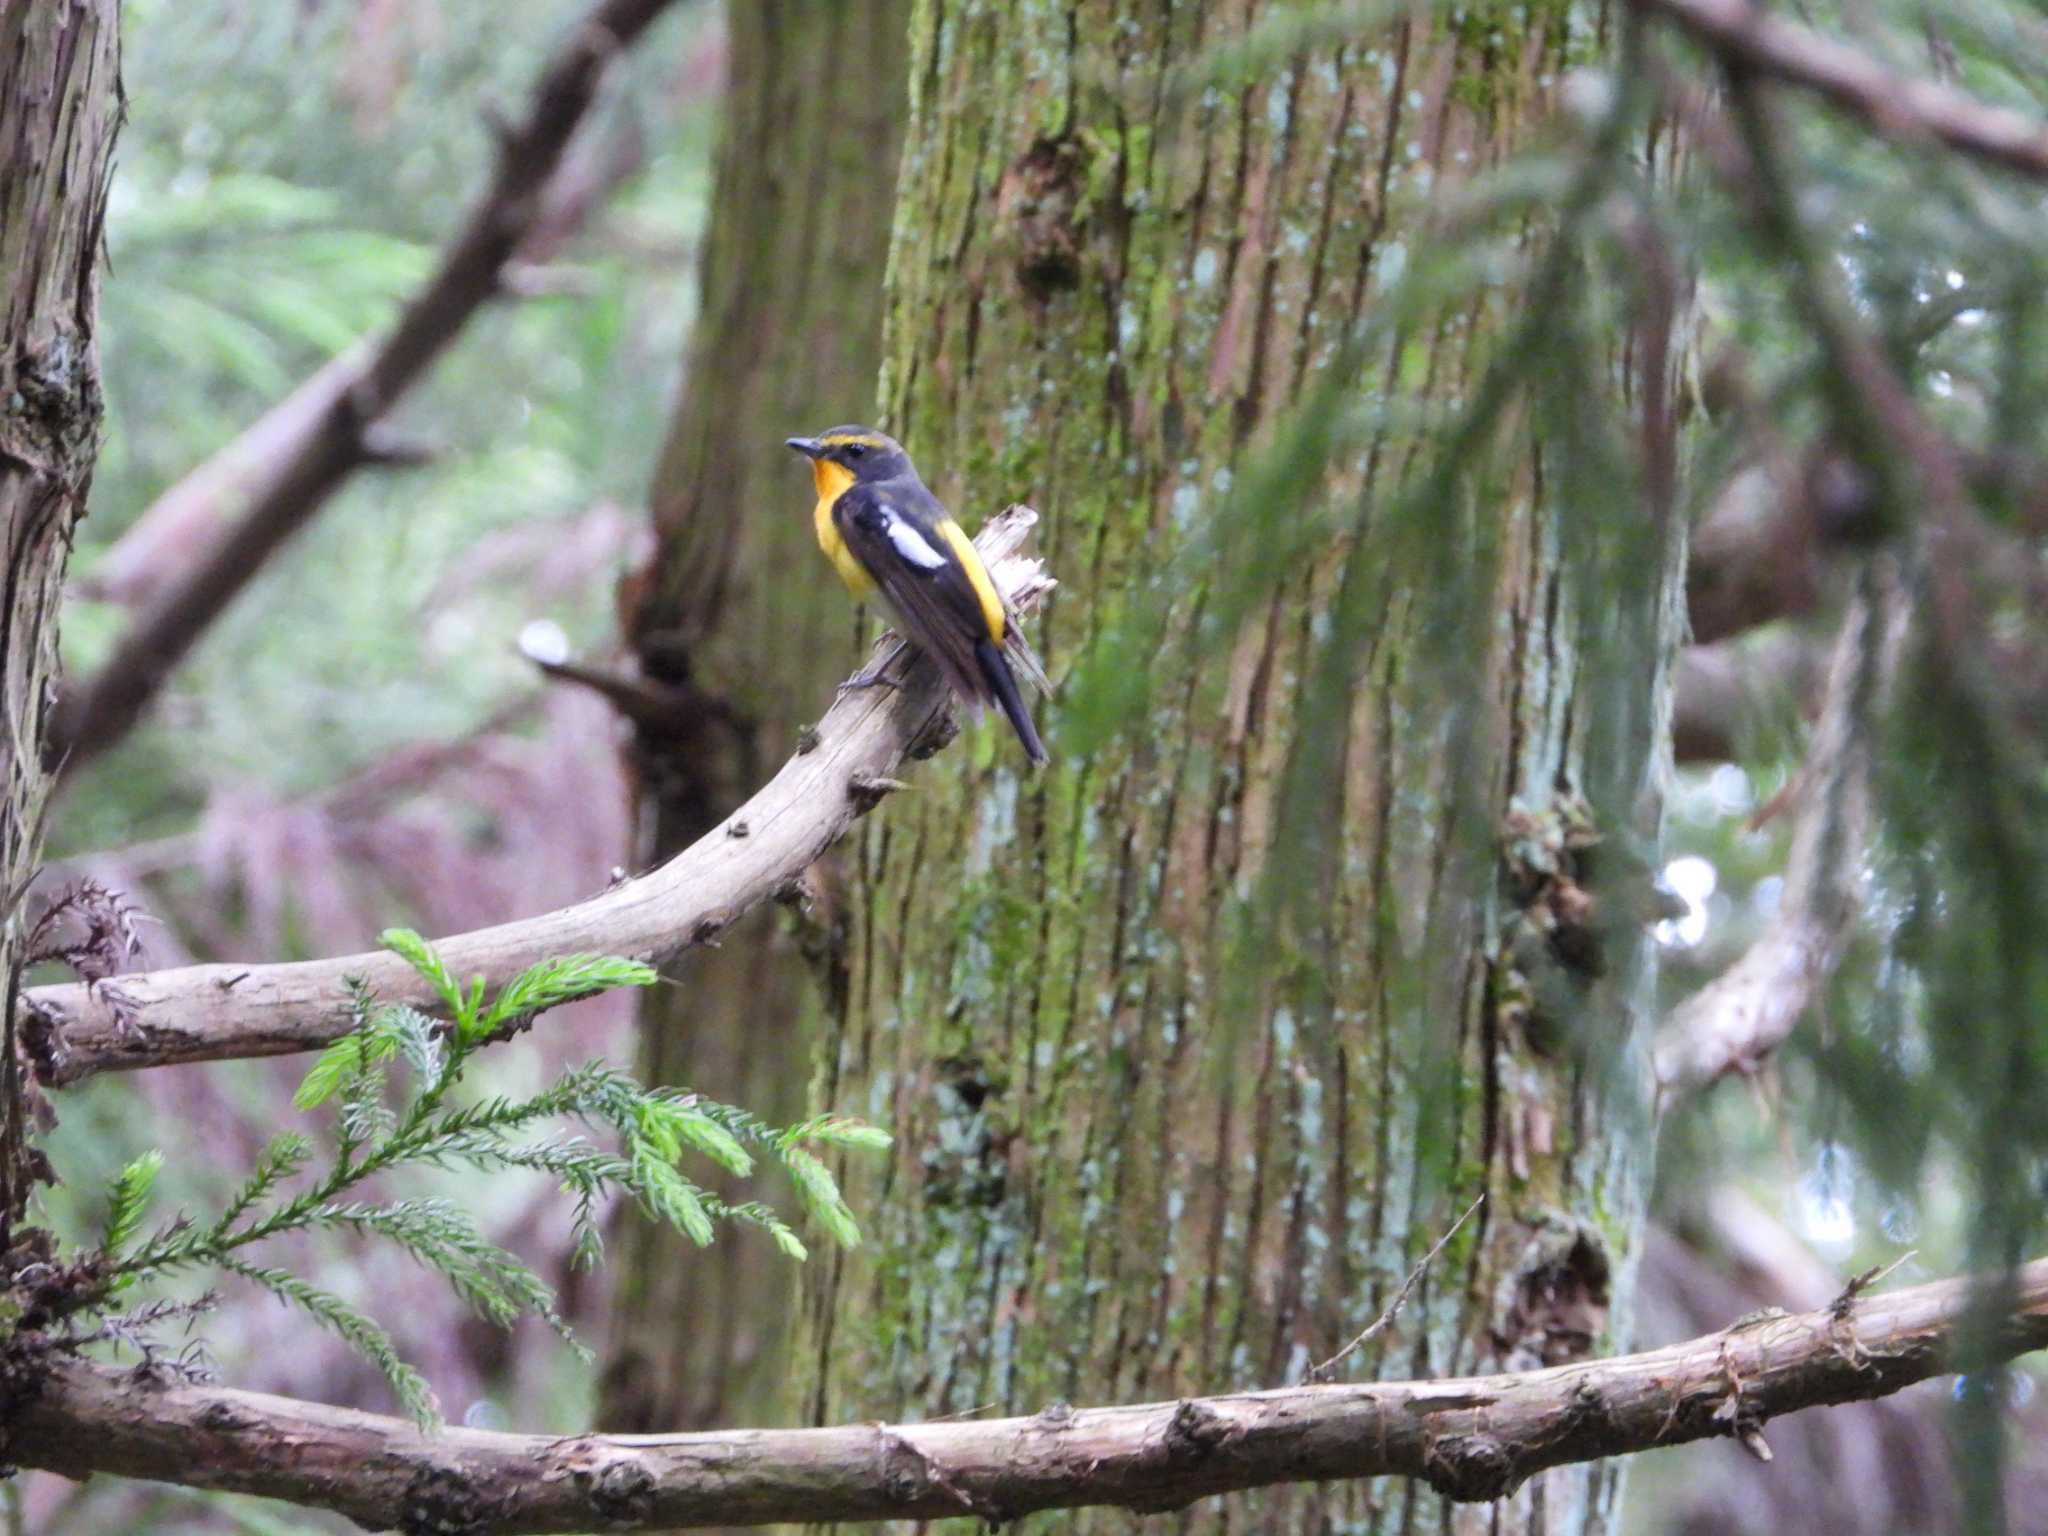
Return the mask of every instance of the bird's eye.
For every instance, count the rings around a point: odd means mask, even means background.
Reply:
[[[862,443],[856,442],[847,445],[845,452],[848,458],[857,459],[863,457],[867,450],[867,446]]]

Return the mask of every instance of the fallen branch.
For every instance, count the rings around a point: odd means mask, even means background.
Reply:
[[[589,950],[658,963],[693,945],[710,943],[751,907],[794,888],[802,871],[888,792],[904,759],[928,755],[946,740],[946,697],[934,671],[920,662],[900,689],[870,689],[841,696],[776,777],[718,827],[660,869],[558,911],[436,941],[436,948],[457,977],[482,975],[492,989],[544,958]],[[431,1008],[435,999],[421,977],[399,957],[382,951],[316,961],[260,965],[210,964],[32,989],[24,995],[21,1024],[27,1051],[43,1083],[62,1085],[105,1071],[319,1049],[352,1027],[348,979],[360,979],[385,1000]],[[1052,585],[1036,560],[1016,554],[1037,517],[1029,508],[1013,507],[991,519],[975,540],[1010,603],[1028,612]]]
[[[2048,126],[2026,114],[1991,105],[1936,81],[1896,73],[1852,47],[1784,19],[1750,0],[1637,0],[1640,5],[1671,20],[1722,55],[1760,73],[1817,92],[1886,136],[1910,142],[1939,143],[2029,177],[2048,180]]]
[[[379,421],[420,378],[481,305],[504,291],[506,267],[529,237],[553,216],[547,191],[572,136],[596,98],[599,83],[613,59],[638,39],[673,0],[604,0],[568,37],[542,73],[526,120],[503,129],[496,174],[432,279],[408,306],[393,330],[360,365],[351,353],[317,374],[257,427],[295,445],[253,493],[246,511],[191,568],[154,597],[96,678],[65,695],[51,718],[47,752],[69,772],[125,736],[184,656],[275,550],[308,523],[338,486],[357,468],[392,457],[393,451]]]
[[[661,1435],[548,1437],[451,1428],[427,1435],[409,1421],[240,1391],[153,1383],[146,1374],[61,1361],[25,1383],[6,1424],[9,1460],[75,1477],[105,1472],[212,1490],[260,1494],[339,1512],[373,1529],[460,1530],[473,1536],[844,1520],[929,1519],[969,1514],[997,1523],[1045,1509],[1102,1506],[1168,1511],[1217,1494],[1283,1483],[1395,1475],[1421,1479],[1455,1500],[1495,1500],[1543,1469],[1726,1435],[1754,1446],[1766,1421],[1800,1408],[1883,1397],[1946,1370],[1982,1296],[2001,1298],[1989,1349],[1999,1359],[2048,1345],[2048,1260],[2022,1266],[2009,1289],[1953,1279],[1795,1315],[1764,1314],[1691,1342],[1639,1354],[1496,1377],[1300,1387],[1078,1412],[1060,1405],[1028,1418]]]

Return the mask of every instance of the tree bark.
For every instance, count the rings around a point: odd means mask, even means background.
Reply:
[[[5,978],[5,1040],[0,1045],[0,1248],[26,1205],[30,1176],[25,1107],[13,1026],[27,935],[25,893],[39,866],[43,812],[52,786],[42,758],[58,671],[58,601],[74,527],[83,514],[98,450],[103,405],[95,334],[108,183],[123,102],[119,80],[118,8],[114,0],[0,0],[0,336],[0,527],[5,537],[4,589],[0,594],[0,905],[0,976]]]
[[[1332,484],[1362,499],[1366,543],[1319,548],[1223,649],[1197,645],[1201,592],[1181,603],[1157,652],[1125,660],[1151,674],[1152,717],[1087,757],[1068,757],[1036,777],[993,735],[863,828],[847,949],[848,991],[820,1052],[822,1102],[874,1117],[898,1137],[892,1166],[847,1170],[872,1242],[807,1271],[802,1365],[811,1423],[1042,1408],[1061,1399],[1127,1400],[1292,1383],[1358,1331],[1478,1191],[1490,1196],[1396,1325],[1346,1363],[1353,1378],[1553,1365],[1623,1341],[1651,1139],[1644,1046],[1654,955],[1628,898],[1659,832],[1670,668],[1682,627],[1682,526],[1669,510],[1672,357],[1685,297],[1668,291],[1590,384],[1603,407],[1639,413],[1651,484],[1620,535],[1571,519],[1525,414],[1507,419],[1494,482],[1432,510],[1428,536],[1458,553],[1365,620],[1347,712],[1305,707],[1321,631],[1426,450],[1395,423],[1335,465]],[[1053,673],[1144,594],[1424,244],[1447,188],[1528,143],[1568,68],[1612,49],[1603,14],[1565,6],[1427,21],[1295,51],[1255,84],[1210,67],[1249,27],[1239,8],[1066,3],[1034,7],[927,3],[912,20],[913,101],[892,257],[882,399],[936,491],[968,519],[1015,496],[1043,511],[1042,547],[1061,585],[1038,633]],[[1610,1529],[1619,1470],[1607,1465],[1545,1472],[1477,1521],[1424,1488],[1347,1485],[1273,1490],[1241,1517],[1206,1504],[1182,1528],[1557,1531]],[[1374,386],[1405,409],[1471,400],[1511,328],[1557,295],[1511,284],[1405,329],[1375,363]],[[1303,914],[1260,966],[1231,960],[1230,939],[1279,859]],[[1340,713],[1341,749],[1314,811],[1282,794],[1290,747]],[[1429,661],[1448,610],[1464,643],[1452,668]],[[1061,1530],[1121,1529],[1120,1516],[1078,1516]],[[1661,176],[1674,152],[1669,134],[1644,149]],[[1306,812],[1319,848],[1287,831]]]
[[[642,867],[671,859],[727,817],[825,706],[852,653],[853,611],[812,544],[807,487],[782,439],[871,411],[880,340],[880,294],[904,110],[908,0],[729,5],[729,74],[697,322],[682,396],[655,474],[652,501],[658,544],[652,563],[627,584],[628,628],[644,677],[669,689],[676,708],[637,722],[635,762],[643,800]],[[613,1330],[604,1371],[600,1423],[626,1431],[777,1420],[791,1302],[788,1260],[748,1235],[701,1250],[630,1213],[615,1232]],[[642,1081],[686,1085],[776,1120],[799,1115],[807,1078],[804,1018],[811,1005],[802,957],[765,912],[678,969],[684,987],[651,989],[640,1002]]]

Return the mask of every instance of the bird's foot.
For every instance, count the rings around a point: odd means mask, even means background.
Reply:
[[[880,687],[894,689],[900,686],[895,680],[883,675],[876,669],[871,668],[838,684],[836,691],[841,696],[854,692]]]
[[[875,687],[897,688],[901,685],[895,680],[886,676],[886,670],[906,648],[905,643],[891,631],[886,631],[877,643],[887,647],[873,662],[859,673],[838,685],[837,693],[842,696],[850,692],[860,691]]]

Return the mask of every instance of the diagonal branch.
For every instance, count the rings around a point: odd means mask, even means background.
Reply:
[[[533,691],[510,699],[472,727],[451,737],[411,742],[367,763],[338,782],[308,794],[279,801],[276,809],[316,812],[336,825],[369,824],[401,800],[434,787],[442,778],[473,765],[491,746],[538,711],[545,695]],[[109,871],[105,878],[116,885],[162,875],[194,864],[201,860],[207,839],[203,829],[195,828],[147,840],[82,851],[51,862],[44,871],[91,868]]]
[[[947,740],[946,698],[935,671],[920,663],[900,689],[872,689],[842,696],[781,771],[731,817],[663,867],[566,909],[440,940],[436,947],[456,977],[483,976],[493,988],[549,956],[589,951],[659,962],[691,946],[711,943],[742,914],[771,897],[799,894],[801,872],[890,790],[905,759],[928,756]],[[322,1047],[352,1027],[347,980],[358,978],[384,999],[432,1008],[435,999],[421,977],[394,954],[378,952],[308,962],[246,966],[211,964],[33,989],[24,996],[22,1025],[29,1054],[43,1082],[64,1085],[104,1071],[295,1052]],[[1016,554],[1037,517],[1029,508],[1013,507],[989,521],[975,540],[1008,600],[1028,612],[1052,585],[1035,560]]]
[[[1806,761],[1780,906],[1769,927],[1733,965],[1679,1005],[1659,1031],[1653,1058],[1658,1099],[1664,1106],[1733,1072],[1752,1072],[1779,1048],[1831,978],[1860,912],[1860,890],[1870,834],[1872,752],[1905,632],[1905,601],[1887,560],[1869,559],[1844,615]]]
[[[391,454],[380,420],[421,377],[479,307],[504,290],[507,264],[551,212],[547,188],[611,61],[640,37],[673,0],[603,0],[570,34],[542,73],[527,118],[504,129],[496,174],[431,281],[408,306],[394,329],[359,368],[345,358],[319,373],[273,415],[311,409],[310,425],[287,419],[272,426],[300,434],[299,446],[252,496],[244,514],[193,568],[154,598],[97,677],[65,695],[52,719],[49,751],[69,770],[99,754],[125,735],[158,693],[166,678],[272,553],[309,522],[349,473]]]
[[[369,344],[357,343],[337,354],[233,439],[157,496],[94,562],[89,573],[74,584],[80,595],[132,609],[143,608],[186,577],[223,533],[233,517],[307,452],[337,400],[357,389],[374,354]],[[631,120],[603,139],[577,138],[546,188],[542,210],[501,275],[501,291],[521,298],[534,292],[545,262],[583,226],[596,206],[645,164],[645,140]],[[433,456],[387,434],[372,432],[365,441],[361,467],[408,467]],[[472,316],[489,295],[480,294]]]
[[[361,377],[370,354],[359,342],[336,354],[222,448],[179,479],[146,507],[74,586],[79,595],[136,609],[147,605],[188,574],[225,530],[230,512],[279,478],[287,467],[306,453],[341,400]]]
[[[1816,713],[1827,667],[1827,647],[1820,640],[1789,628],[1762,635],[1687,646],[1679,654],[1673,677],[1672,743],[1675,761],[1681,765],[1740,760],[1760,733],[1775,720],[1789,721]]]
[[[1810,320],[1827,367],[1825,386],[1837,433],[1853,453],[1855,493],[1878,532],[1900,544],[1917,523],[1925,532],[1908,550],[1931,570],[1926,607],[1935,655],[1954,654],[1976,618],[1963,574],[1964,554],[1979,555],[1987,533],[1972,511],[1961,455],[1925,415],[1863,324],[1832,260],[1809,238],[1798,209],[1797,191],[1770,108],[1756,81],[1758,72],[1783,73],[1755,59],[1741,37],[1706,33],[1727,68],[1732,125],[1696,112],[1696,141],[1748,221],[1789,263],[1795,292]],[[1866,561],[1861,590],[1846,614],[1809,763],[1808,799],[1795,837],[1782,914],[1773,929],[1720,978],[1680,1008],[1659,1037],[1655,1057],[1656,1094],[1664,1102],[1730,1071],[1747,1070],[1781,1043],[1828,978],[1855,917],[1855,889],[1869,817],[1869,762],[1873,722],[1898,657],[1905,605],[1875,561]],[[1714,0],[1635,0],[1670,15]]]
[[[2048,124],[2016,111],[1988,104],[1943,84],[1894,72],[1856,49],[1778,16],[1751,0],[1638,0],[1639,4],[1671,20],[1725,58],[1777,79],[1815,91],[1883,134],[1901,140],[1941,144],[2035,179],[2048,179]]]
[[[1731,1434],[1755,1446],[1768,1420],[1800,1408],[1883,1397],[1950,1368],[1963,1334],[1994,1304],[1996,1326],[1970,1335],[1973,1358],[2000,1359],[2048,1345],[2048,1261],[2032,1262],[2000,1285],[1953,1279],[1879,1296],[1847,1293],[1818,1312],[1763,1315],[1671,1348],[1511,1375],[1420,1382],[1309,1386],[1078,1412],[1059,1404],[1031,1418],[658,1435],[544,1437],[453,1428],[426,1435],[409,1421],[252,1393],[150,1382],[144,1375],[65,1361],[26,1381],[5,1426],[10,1461],[75,1477],[108,1472],[206,1489],[255,1493],[338,1511],[373,1529],[460,1530],[477,1535],[977,1516],[995,1523],[1044,1509],[1113,1506],[1145,1511],[1175,1510],[1206,1496],[1288,1482],[1397,1475],[1424,1480],[1455,1500],[1495,1500],[1547,1468]]]

